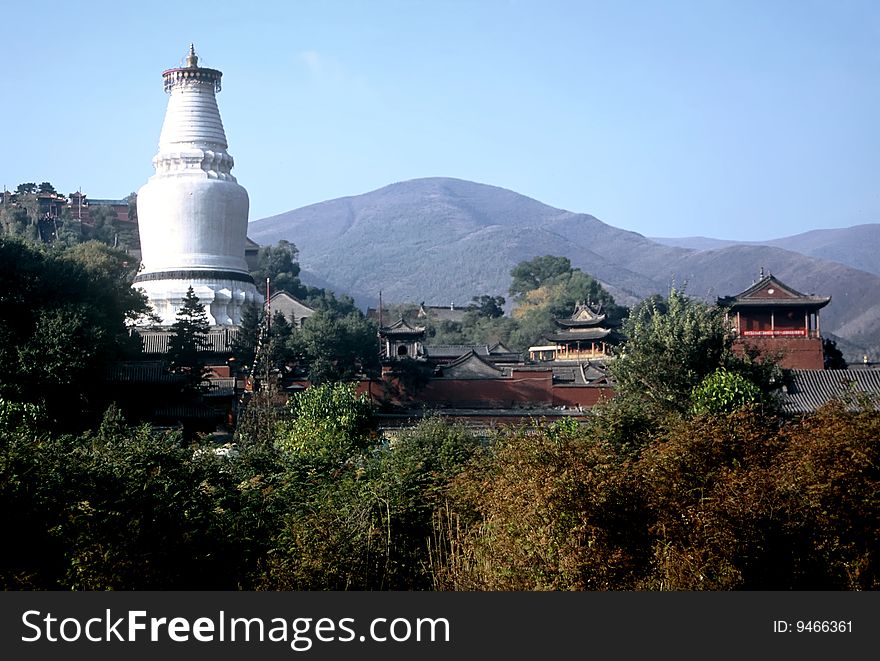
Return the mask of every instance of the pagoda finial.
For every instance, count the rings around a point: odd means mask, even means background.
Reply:
[[[198,68],[198,56],[195,54],[194,45],[192,42],[190,45],[189,53],[186,59],[186,68]]]

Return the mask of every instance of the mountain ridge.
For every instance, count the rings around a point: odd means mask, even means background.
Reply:
[[[767,268],[798,291],[832,295],[832,304],[822,312],[823,329],[844,341],[851,356],[880,349],[880,275],[819,256],[812,256],[764,243],[734,243],[703,250],[664,244],[637,233],[616,228],[588,214],[558,209],[504,188],[457,179],[436,177],[397,182],[367,193],[325,201],[249,223],[249,237],[263,245],[286,239],[298,246],[302,268],[357,300],[375,300],[381,290],[386,301],[405,302],[421,301],[465,304],[478,294],[507,294],[511,268],[521,261],[547,254],[569,257],[573,265],[599,279],[622,305],[630,305],[654,293],[667,294],[671,285],[708,300],[740,292],[754,282],[761,268]],[[821,242],[811,238],[813,251],[821,250]],[[843,241],[835,234],[838,252]]]

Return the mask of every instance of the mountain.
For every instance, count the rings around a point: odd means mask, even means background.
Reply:
[[[250,223],[248,236],[264,246],[284,238],[298,246],[302,268],[357,300],[375,300],[381,290],[386,301],[466,304],[476,294],[507,294],[511,268],[520,261],[547,254],[569,257],[573,265],[598,278],[621,304],[630,305],[654,293],[667,293],[671,284],[708,300],[742,291],[755,281],[763,267],[799,291],[833,296],[832,302],[822,313],[822,331],[840,337],[849,359],[880,350],[880,276],[827,259],[821,259],[771,245],[739,244],[704,250],[668,245],[607,224],[590,215],[557,209],[506,189],[450,178],[427,178],[396,183],[365,194],[330,200]],[[821,241],[812,241],[813,249],[820,250]]]
[[[734,245],[764,245],[778,247],[805,255],[838,262],[880,276],[880,252],[876,248],[880,243],[880,223],[856,225],[848,228],[814,230],[799,234],[763,242],[740,242],[700,237],[668,238],[653,238],[653,240],[664,245],[701,250],[717,249]]]

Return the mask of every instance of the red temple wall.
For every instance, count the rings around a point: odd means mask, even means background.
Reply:
[[[820,370],[824,368],[824,358],[821,338],[751,337],[738,339],[734,342],[733,350],[742,355],[747,347],[752,347],[758,350],[761,356],[770,357],[781,355],[779,366],[786,369],[811,369]]]
[[[410,398],[416,402],[431,405],[465,408],[500,408],[541,407],[591,407],[614,396],[613,389],[608,385],[593,386],[553,385],[551,370],[525,371],[513,370],[511,378],[487,379],[434,379]],[[388,390],[382,381],[368,382],[360,382],[358,391],[370,394],[375,402],[388,398]]]

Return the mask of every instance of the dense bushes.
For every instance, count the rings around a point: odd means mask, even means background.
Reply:
[[[578,426],[565,424],[503,430],[488,441],[435,417],[385,439],[357,421],[332,433],[351,434],[350,440],[330,445],[325,455],[312,445],[300,446],[243,439],[236,452],[224,457],[209,447],[184,447],[178,434],[126,426],[111,408],[98,430],[77,436],[54,436],[41,426],[41,412],[30,405],[3,404],[0,411],[0,493],[3,530],[12,531],[16,541],[0,549],[0,580],[6,589],[383,589],[588,590],[877,589],[880,518],[880,413],[831,406],[800,421],[786,423],[748,407],[727,414],[671,419],[643,437],[637,449],[603,433],[609,417],[598,416]],[[358,407],[353,392],[339,387],[337,405]],[[291,436],[296,420],[280,422],[279,439]]]
[[[880,510],[880,414],[873,412],[850,413],[834,405],[800,422],[781,426],[755,409],[742,409],[727,416],[705,416],[680,421],[652,440],[637,455],[617,453],[612,446],[585,435],[552,439],[543,434],[508,439],[498,445],[489,463],[469,468],[457,481],[453,492],[457,508],[444,532],[449,557],[437,568],[443,588],[506,590],[572,589],[655,590],[805,589],[877,589]]]

